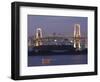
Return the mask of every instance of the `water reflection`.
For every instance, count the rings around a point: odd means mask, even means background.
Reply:
[[[42,58],[42,64],[50,64],[51,63],[51,59],[49,58]]]
[[[41,55],[37,56],[32,55],[34,56],[28,56],[28,66],[42,66],[55,65],[68,65],[81,64],[87,64],[88,63],[87,60],[87,55],[86,54],[74,55],[76,54],[72,55],[51,55],[45,56]]]

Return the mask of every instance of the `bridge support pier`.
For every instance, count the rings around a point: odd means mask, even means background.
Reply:
[[[42,45],[42,39],[41,41],[42,37],[42,29],[41,28],[37,28],[36,31],[36,37],[35,46],[38,46]]]
[[[77,48],[75,49],[80,50],[81,46],[80,45],[80,39],[81,35],[80,30],[80,25],[79,24],[75,24],[74,29],[74,48]]]

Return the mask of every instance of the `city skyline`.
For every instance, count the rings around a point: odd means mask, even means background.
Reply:
[[[84,37],[88,36],[87,35],[87,28],[88,24],[87,26],[88,20],[88,18],[86,17],[76,17],[62,16],[50,16],[36,15],[28,15],[28,36],[34,36],[37,28],[41,28],[43,32],[43,35],[46,36],[53,34],[53,33],[60,34],[68,36],[73,36],[74,26],[76,24],[80,24],[81,35]]]

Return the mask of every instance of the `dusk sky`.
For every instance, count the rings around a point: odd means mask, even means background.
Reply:
[[[53,33],[66,35],[67,36],[73,36],[74,28],[74,24],[80,24],[81,34],[82,37],[87,36],[87,28],[88,24],[87,26],[88,22],[88,18],[86,17],[77,17],[63,16],[47,16],[43,15],[45,16],[41,15],[28,15],[28,36],[34,36],[36,31],[36,28],[42,28],[43,34],[43,36],[50,35],[54,34]]]

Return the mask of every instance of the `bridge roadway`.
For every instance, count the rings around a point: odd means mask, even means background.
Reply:
[[[76,38],[74,37],[64,37],[56,36],[54,37],[50,36],[46,36],[48,37],[43,37],[38,39],[34,38],[33,41],[39,40],[39,39],[43,41],[44,40],[71,40],[69,39],[74,40]],[[78,39],[82,40],[86,40],[88,38],[86,37],[81,37]]]
[[[45,45],[51,45],[49,44],[53,45],[52,44],[60,45],[65,44],[65,45],[69,44],[73,44],[74,38],[75,37],[68,37],[54,36],[46,36],[48,37],[38,38],[40,39],[33,38],[31,37],[30,41],[31,41],[30,45],[33,46],[31,45],[35,45],[36,41],[40,41]],[[87,39],[87,37],[80,37],[79,40],[80,38],[81,42],[83,41],[85,43]],[[29,44],[29,43],[28,42],[28,44]]]
[[[63,45],[72,44],[73,46],[74,41],[74,37],[64,37],[58,36],[60,37],[56,36],[52,37],[54,36],[46,36],[48,37],[38,38],[40,39],[32,38],[32,36],[30,40],[29,38],[28,45],[29,46],[34,46],[38,40],[39,41],[42,42],[43,45]],[[84,43],[86,44],[87,40],[87,37],[80,37],[81,40],[81,43],[85,44]]]

